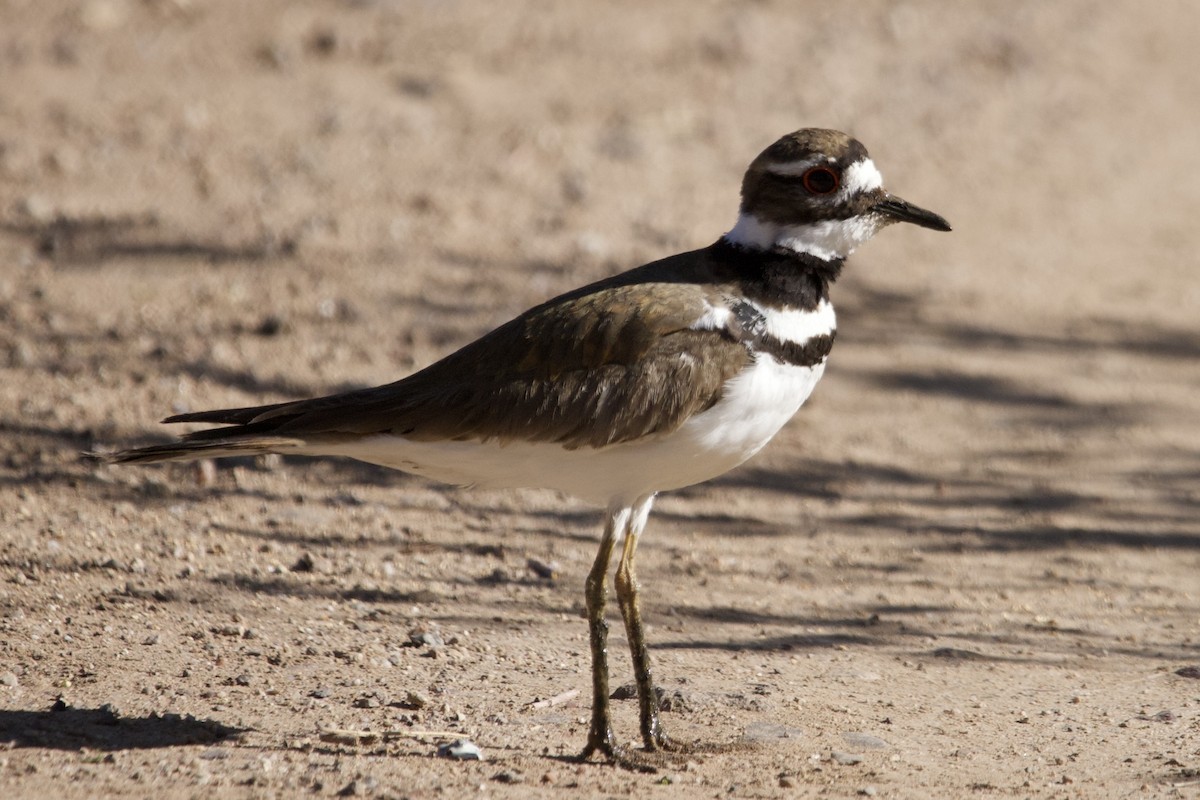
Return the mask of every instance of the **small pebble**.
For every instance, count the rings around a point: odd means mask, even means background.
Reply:
[[[19,680],[16,674],[10,671],[0,673],[0,685],[7,687],[15,687],[19,685]]]
[[[629,700],[637,698],[637,691],[636,684],[632,683],[622,685],[611,691],[608,699],[615,700]]]
[[[460,760],[472,760],[483,761],[484,757],[480,748],[469,740],[459,739],[439,746],[437,750],[437,756]]]
[[[520,773],[510,770],[504,770],[493,776],[493,780],[498,782],[512,785],[521,783],[525,780]]]
[[[526,563],[528,568],[539,578],[551,581],[556,580],[561,570],[560,565],[556,562],[544,562],[536,558],[528,558]]]

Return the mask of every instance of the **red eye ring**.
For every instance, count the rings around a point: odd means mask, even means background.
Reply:
[[[826,166],[815,166],[804,172],[801,178],[802,184],[807,191],[815,195],[828,195],[837,190],[840,184],[840,177],[836,171]]]

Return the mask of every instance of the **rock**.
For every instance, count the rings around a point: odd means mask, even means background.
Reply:
[[[439,648],[445,646],[445,641],[439,632],[432,629],[422,628],[418,628],[409,632],[409,639],[411,644],[415,646],[424,646],[434,648]]]
[[[888,743],[880,738],[869,734],[858,732],[847,732],[842,734],[843,740],[851,746],[857,749],[885,749],[889,747]]]
[[[406,693],[404,700],[399,703],[400,706],[411,710],[419,710],[429,705],[429,699],[420,693],[411,690]]]
[[[833,750],[831,753],[831,757],[834,762],[845,766],[860,764],[864,758],[860,755],[843,751]]]

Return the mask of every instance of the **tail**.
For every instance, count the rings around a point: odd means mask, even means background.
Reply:
[[[304,445],[303,440],[293,438],[264,436],[228,436],[207,441],[189,441],[186,437],[179,442],[118,451],[110,453],[96,452],[84,453],[85,457],[115,464],[146,463],[173,461],[185,461],[232,456],[241,456],[283,452]]]
[[[281,420],[266,422],[259,419],[296,403],[282,403],[266,406],[197,412],[165,418],[164,423],[193,422],[220,423],[229,427],[202,430],[184,435],[178,442],[110,452],[87,452],[84,457],[114,464],[145,463],[180,461],[286,452],[304,445],[306,440],[289,436],[271,435],[271,431]]]

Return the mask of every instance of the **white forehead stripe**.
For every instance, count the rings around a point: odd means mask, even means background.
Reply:
[[[883,186],[882,175],[869,157],[850,165],[845,171],[843,178],[843,191],[848,195],[854,195],[879,189]]]

